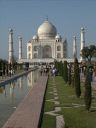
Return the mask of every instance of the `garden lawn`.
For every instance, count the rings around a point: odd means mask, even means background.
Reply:
[[[56,105],[62,108],[61,112],[59,112],[60,114],[64,116],[65,124],[65,128],[96,128],[96,92],[93,91],[92,94],[93,99],[92,100],[91,111],[89,112],[85,110],[84,99],[84,86],[82,85],[81,89],[82,93],[80,98],[77,98],[75,95],[75,91],[74,87],[68,85],[64,83],[63,77],[57,76],[54,78],[54,82],[56,86],[59,99],[60,105]],[[47,100],[52,98],[54,97],[53,94],[48,93],[52,91],[52,85],[53,87],[52,81],[53,83],[53,79],[51,76],[48,81],[48,85],[46,93],[45,101],[44,112],[50,111],[54,109],[57,106],[53,104],[55,103],[49,102]],[[47,115],[44,114],[43,119],[42,128],[56,128],[55,123],[56,123],[55,118],[55,117]],[[47,127],[46,125],[47,123]]]
[[[49,93],[53,91],[53,90],[52,86],[53,88],[52,83],[52,79],[49,79],[48,82],[46,94],[45,99],[44,112],[53,111],[55,106],[54,103],[55,102],[51,102],[47,101],[54,98],[54,97],[53,93]],[[43,115],[42,124],[41,128],[56,128],[56,117],[44,114]]]

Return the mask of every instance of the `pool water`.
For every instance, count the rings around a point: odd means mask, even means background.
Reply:
[[[13,81],[12,82],[2,86],[0,86],[0,128],[3,126],[10,116],[15,110],[20,102],[21,102],[24,97],[35,84],[38,79],[39,76],[38,71],[34,71],[30,72],[30,73],[19,78]]]

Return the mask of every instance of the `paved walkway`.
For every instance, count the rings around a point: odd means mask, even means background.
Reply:
[[[41,111],[43,103],[43,99],[45,94],[45,91],[47,83],[48,77],[46,76],[41,76],[36,84],[24,99],[17,108],[16,110],[8,120],[4,126],[2,127],[5,128],[37,128],[39,127],[40,119]]]

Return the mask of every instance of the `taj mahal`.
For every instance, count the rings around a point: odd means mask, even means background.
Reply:
[[[77,49],[76,40],[76,36],[73,37],[73,57],[72,59],[68,59],[68,44],[67,39],[63,39],[59,33],[58,35],[58,32],[55,26],[47,19],[45,20],[44,20],[42,24],[38,27],[37,32],[32,38],[30,41],[28,41],[26,46],[27,50],[27,57],[25,58],[22,57],[22,37],[19,37],[19,52],[18,63],[28,62],[31,63],[47,63],[54,62],[54,60],[61,61],[67,60],[68,61],[73,61],[74,57],[77,57]],[[11,28],[9,31],[9,63],[13,62],[12,61],[13,55],[13,31]],[[85,35],[84,28],[81,28],[81,42],[80,40],[81,50],[82,50],[85,45]],[[82,61],[82,57],[78,60]]]

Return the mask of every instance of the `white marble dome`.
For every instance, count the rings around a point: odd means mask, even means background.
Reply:
[[[38,38],[37,34],[36,36],[35,34],[32,39],[35,40],[39,39]]]
[[[55,37],[57,33],[56,27],[51,23],[47,20],[45,20],[39,27],[37,33],[37,34],[40,40],[41,39],[46,39],[55,38]]]

